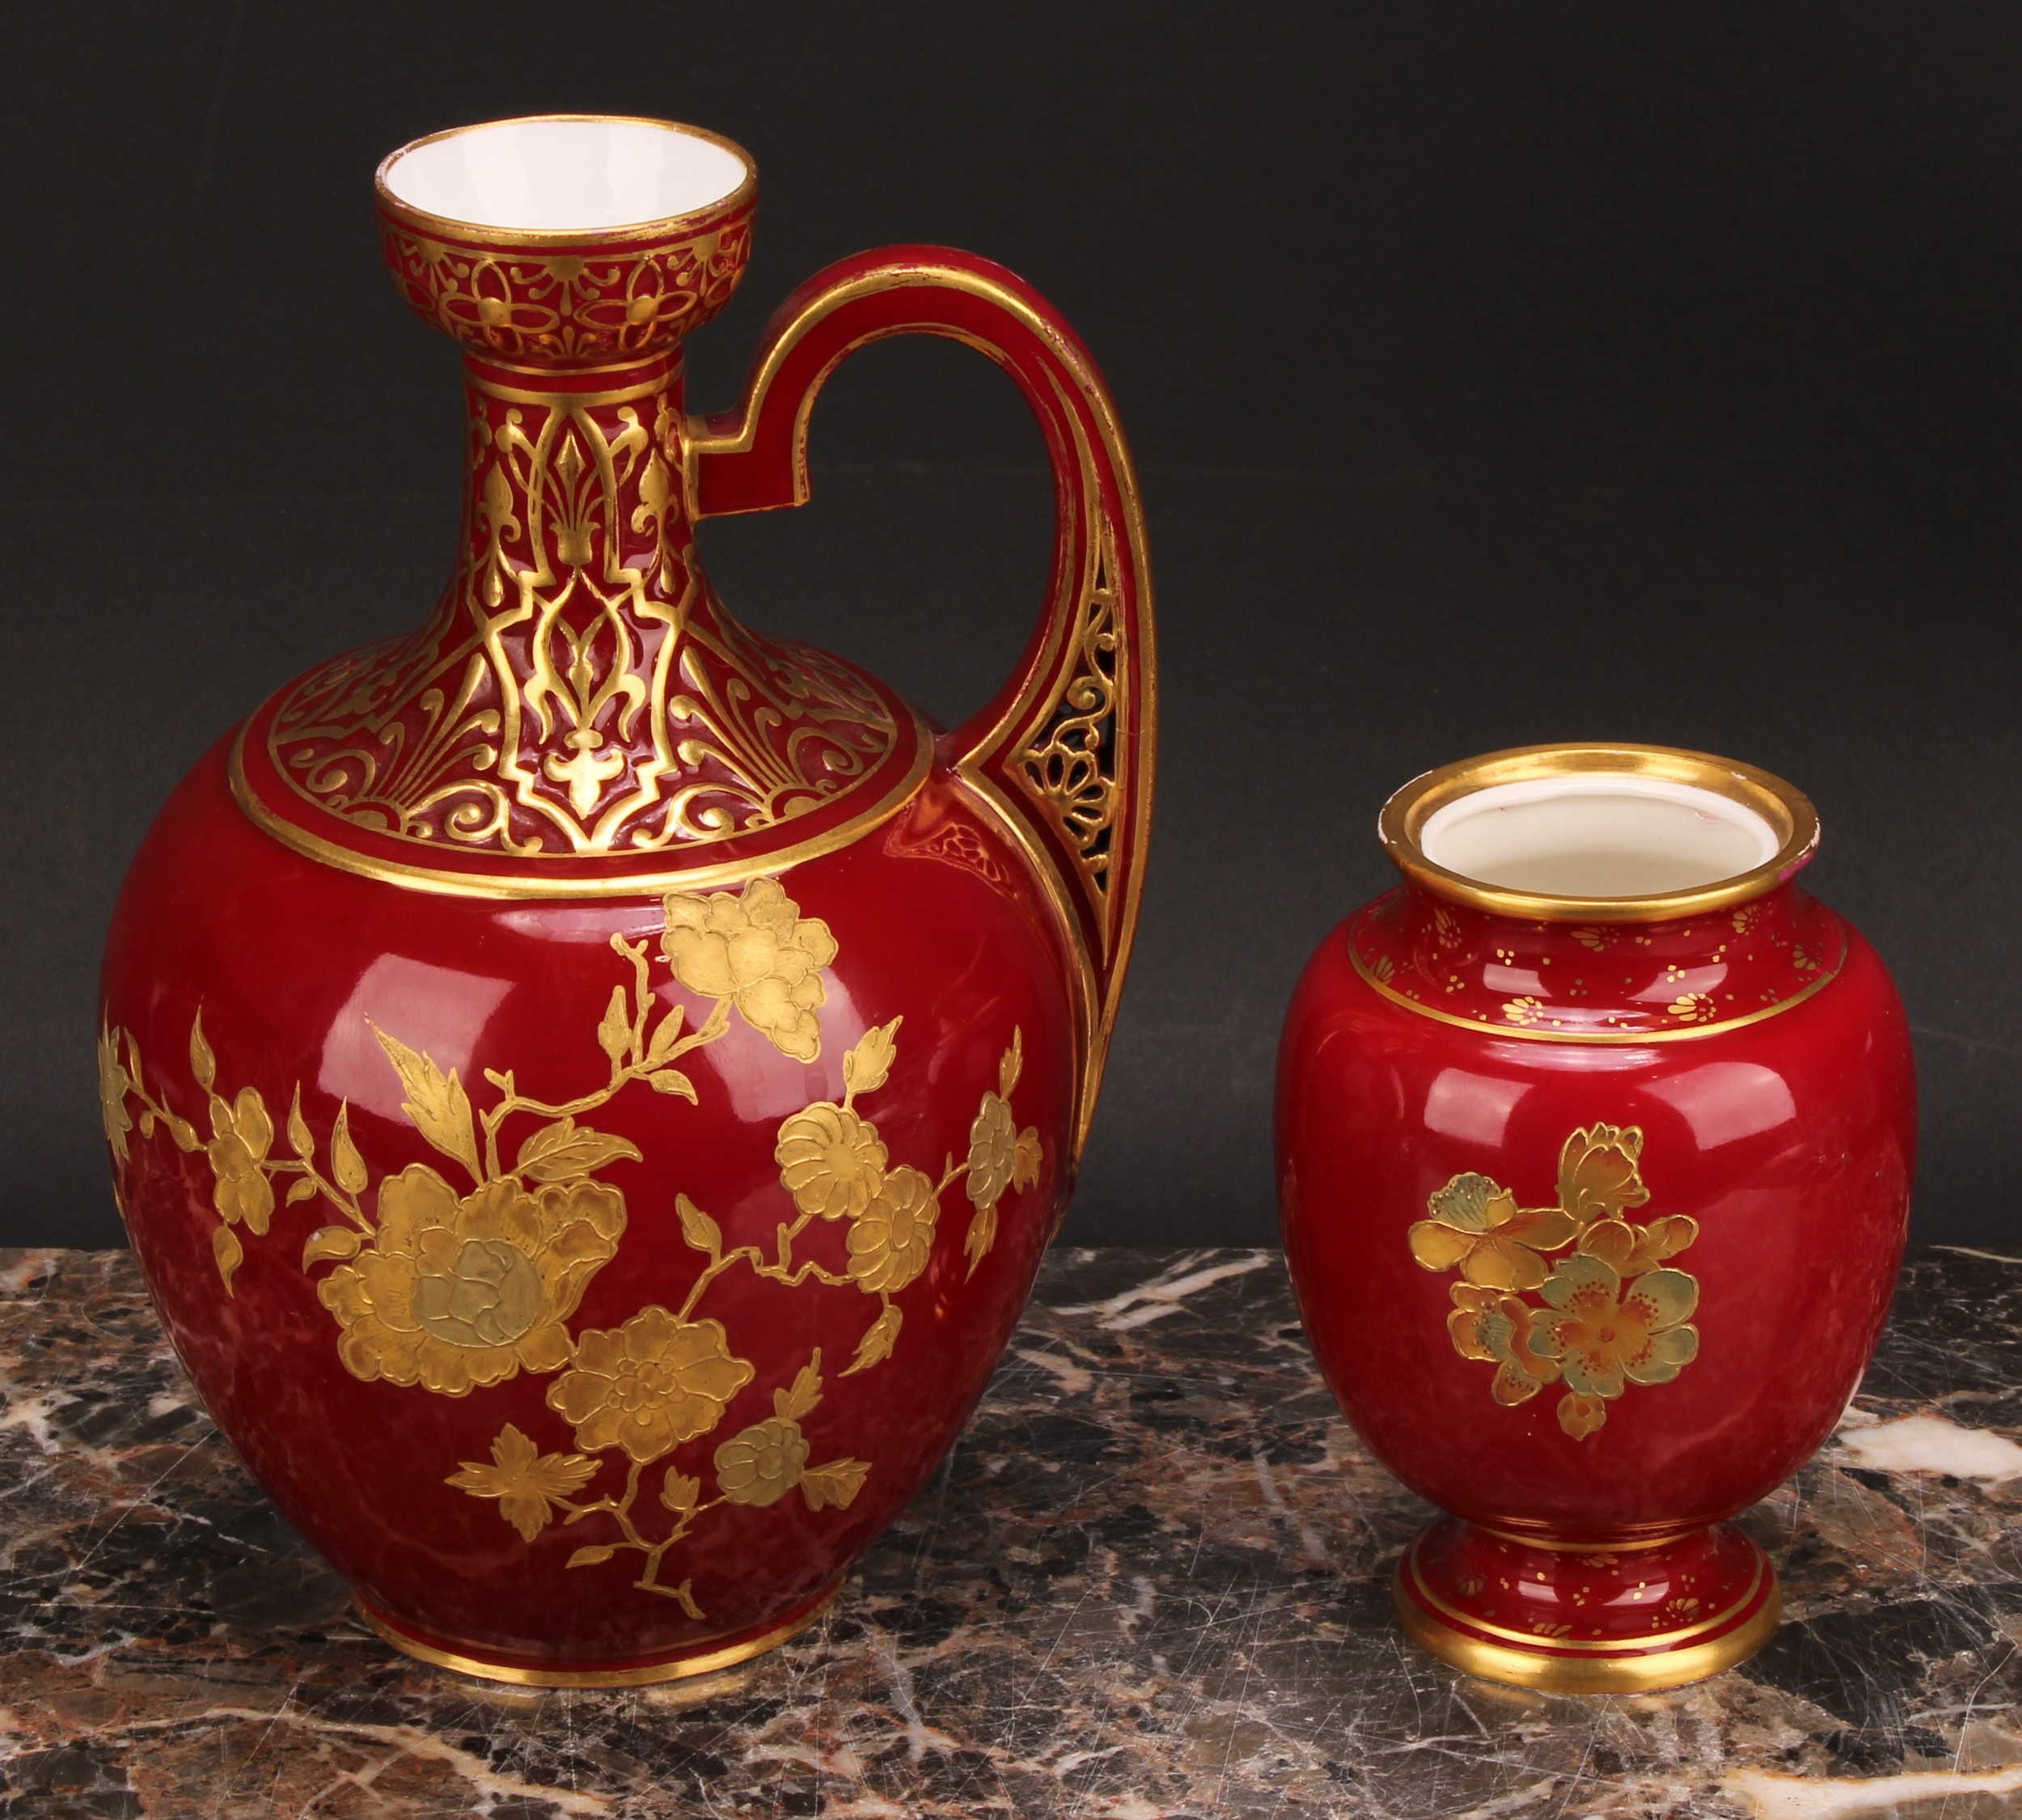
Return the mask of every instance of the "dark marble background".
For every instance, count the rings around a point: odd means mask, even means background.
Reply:
[[[1065,1251],[1051,1257],[1013,1349],[946,1467],[862,1563],[827,1620],[775,1654],[720,1675],[637,1691],[539,1693],[464,1681],[396,1657],[349,1617],[346,1589],[281,1522],[192,1401],[125,1254],[61,1251],[0,1255],[0,1816],[383,1817],[912,1816],[1145,1820],[1326,1815],[1396,1820],[1646,1820],[1691,1815],[1758,1820],[1991,1820],[2022,1812],[2022,1259],[1936,1251],[1912,1255],[1891,1327],[1840,1438],[1745,1520],[1784,1573],[1789,1619],[1768,1649],[1742,1669],[1673,1694],[1612,1699],[1542,1696],[1465,1678],[1404,1643],[1388,1608],[1389,1567],[1427,1510],[1363,1454],[1317,1378],[1275,1253]],[[1886,1421],[1917,1415],[1927,1468],[1876,1471]]]

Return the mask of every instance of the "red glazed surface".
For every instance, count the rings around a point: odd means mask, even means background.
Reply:
[[[958,1432],[1005,1344],[1072,1182],[1132,938],[1150,803],[1154,709],[1148,577],[1134,477],[1100,374],[1045,299],[1002,268],[944,248],[888,248],[818,273],[775,316],[738,409],[706,421],[684,413],[679,339],[722,305],[749,255],[750,176],[735,194],[691,216],[601,234],[461,228],[379,196],[387,256],[409,305],[463,345],[470,423],[459,563],[432,616],[412,636],[335,659],[281,690],[196,766],[160,815],[125,884],[105,955],[99,1083],[121,1205],[151,1292],[199,1393],[258,1479],[402,1647],[510,1679],[651,1679],[741,1660],[817,1610],[852,1560],[913,1494]],[[1057,469],[1060,506],[1046,610],[1014,675],[979,715],[945,734],[845,662],[742,629],[701,574],[693,522],[806,499],[807,414],[823,379],[854,348],[903,332],[955,336],[998,362],[1031,403]]]
[[[1900,1003],[1879,958],[1851,927],[1787,883],[1758,903],[1669,925],[1616,926],[1605,956],[1582,940],[1603,932],[1457,910],[1407,886],[1348,920],[1323,942],[1299,983],[1284,1029],[1279,1065],[1277,1148],[1287,1259],[1317,1356],[1349,1420],[1381,1460],[1432,1502],[1470,1519],[1594,1539],[1727,1517],[1770,1492],[1821,1442],[1844,1408],[1880,1334],[1903,1246],[1914,1154],[1914,1093],[1910,1038]],[[1640,1170],[1650,1197],[1630,1217],[1691,1217],[1698,1234],[1673,1263],[1697,1279],[1698,1352],[1670,1382],[1629,1385],[1597,1429],[1576,1438],[1556,1418],[1559,1383],[1507,1407],[1490,1394],[1495,1365],[1459,1354],[1448,1328],[1454,1276],[1421,1267],[1409,1235],[1453,1177],[1474,1171],[1511,1190],[1523,1208],[1552,1207],[1562,1145],[1597,1123],[1643,1131]],[[1688,1035],[1678,1018],[1665,1040],[1580,1043],[1530,1039],[1489,1019],[1520,993],[1490,970],[1543,977],[1546,960],[1561,980],[1583,972],[1626,1020],[1664,1003],[1665,969],[1696,977],[1717,994],[1728,974],[1748,979],[1753,1005],[1720,1005],[1723,1018],[1782,1004],[1759,1020]],[[1467,930],[1464,963],[1420,976],[1428,1001],[1451,971],[1474,1028],[1401,1005],[1356,967],[1351,948],[1411,954],[1419,929],[1445,915]],[[1782,954],[1737,957],[1737,920],[1783,933]],[[1790,959],[1807,939],[1845,960],[1821,985]]]
[[[208,1153],[130,1132],[122,1191],[133,1242],[176,1347],[205,1404],[287,1517],[372,1603],[442,1637],[567,1661],[623,1662],[756,1626],[826,1586],[899,1509],[961,1427],[1021,1310],[1066,1183],[1056,1136],[1069,1126],[1074,1058],[1064,959],[1020,858],[945,777],[872,837],[788,874],[800,914],[826,921],[835,940],[818,1060],[798,1063],[734,1014],[726,1035],[684,1059],[697,1103],[634,1082],[582,1123],[629,1140],[642,1154],[598,1172],[624,1196],[628,1225],[615,1254],[589,1283],[574,1328],[614,1329],[647,1305],[675,1306],[704,1260],[683,1242],[675,1198],[682,1193],[719,1221],[727,1244],[765,1243],[794,1212],[773,1158],[780,1121],[812,1103],[843,1098],[842,1057],[869,1026],[903,1016],[890,1081],[861,1104],[890,1155],[934,1175],[968,1152],[971,1124],[1016,1030],[1024,1069],[1009,1102],[1018,1124],[1049,1134],[1038,1181],[1002,1201],[995,1246],[970,1276],[961,1234],[972,1210],[958,1185],[944,1195],[932,1263],[895,1297],[904,1321],[891,1358],[857,1378],[842,1377],[879,1305],[854,1286],[783,1285],[734,1268],[716,1280],[696,1314],[721,1322],[733,1352],[762,1364],[716,1428],[664,1462],[708,1481],[712,1449],[773,1413],[772,1399],[820,1348],[825,1396],[804,1424],[814,1463],[840,1458],[872,1462],[852,1505],[813,1513],[797,1496],[698,1522],[670,1579],[692,1577],[700,1623],[669,1599],[632,1590],[638,1556],[564,1571],[575,1547],[614,1539],[607,1518],[552,1525],[528,1546],[487,1500],[445,1484],[510,1421],[549,1453],[572,1451],[569,1424],[544,1401],[554,1376],[527,1372],[457,1397],[355,1378],[339,1359],[337,1326],[300,1261],[305,1240],[331,1221],[328,1206],[277,1207],[224,1292],[213,1253],[214,1174]],[[289,853],[253,827],[228,795],[219,747],[179,788],[134,863],[112,933],[104,981],[108,1005],[137,1040],[146,1090],[211,1137],[186,1053],[198,1007],[226,1095],[255,1086],[279,1127],[295,1086],[321,1153],[342,1100],[375,1184],[412,1163],[435,1166],[463,1194],[472,1187],[402,1115],[400,1082],[367,1022],[459,1072],[481,1105],[484,1069],[515,1069],[521,1089],[558,1102],[605,1078],[597,1022],[630,969],[607,944],[613,932],[658,944],[664,923],[658,899],[548,908],[397,891]],[[847,1270],[842,1224],[817,1221],[795,1253]],[[701,1022],[709,1007],[654,968],[655,1002]]]

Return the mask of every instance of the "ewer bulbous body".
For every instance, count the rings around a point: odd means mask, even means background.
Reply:
[[[684,413],[681,341],[725,301],[748,256],[755,180],[738,147],[668,123],[569,117],[501,123],[417,142],[381,167],[378,198],[386,257],[408,303],[462,345],[470,407],[460,564],[429,620],[413,636],[340,658],[284,688],[198,762],[155,822],[124,887],[104,961],[100,1090],[122,1212],[171,1340],[217,1422],[284,1513],[353,1585],[363,1615],[401,1649],[472,1673],[545,1685],[651,1681],[739,1661],[808,1623],[952,1442],[1007,1340],[1074,1178],[1135,921],[1152,785],[1153,652],[1143,527],[1127,451],[1095,366],[1046,302],[1000,268],[944,248],[897,248],[844,261],[803,286],[773,320],[739,409],[706,421]],[[739,627],[696,563],[695,522],[806,498],[807,413],[823,378],[854,347],[908,331],[957,336],[996,359],[1031,401],[1057,468],[1061,503],[1050,598],[1016,675],[971,722],[944,732],[847,662]]]
[[[1395,1600],[1411,1634],[1470,1672],[1535,1687],[1585,1692],[1643,1691],[1696,1680],[1745,1657],[1771,1633],[1781,1608],[1773,1568],[1757,1544],[1724,1521],[1774,1489],[1833,1431],[1879,1338],[1905,1240],[1914,1144],[1914,1080],[1906,1021],[1882,963],[1856,930],[1793,882],[1818,835],[1811,805],[1779,779],[1706,756],[1653,747],[1521,748],[1428,773],[1391,798],[1381,828],[1404,881],[1332,932],[1307,966],[1287,1018],[1278,1066],[1278,1173],[1288,1261],[1317,1356],[1350,1421],[1378,1458],[1449,1516],[1418,1538],[1397,1567]]]

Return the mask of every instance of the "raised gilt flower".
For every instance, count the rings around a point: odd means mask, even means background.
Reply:
[[[796,1421],[774,1416],[748,1427],[717,1448],[714,1461],[719,1489],[730,1502],[761,1508],[774,1504],[801,1482],[810,1449]]]
[[[274,1136],[273,1124],[258,1091],[248,1086],[231,1103],[214,1093],[209,1106],[214,1136],[205,1149],[214,1175],[213,1200],[217,1212],[228,1225],[243,1222],[255,1235],[265,1234],[275,1204],[271,1184],[262,1167]]]
[[[1448,1318],[1449,1331],[1457,1351],[1465,1358],[1496,1363],[1498,1369],[1491,1389],[1496,1403],[1512,1407],[1531,1399],[1542,1385],[1558,1381],[1562,1369],[1557,1360],[1539,1354],[1532,1344],[1533,1307],[1518,1297],[1463,1284],[1453,1286],[1453,1310]]]
[[[499,1500],[500,1515],[516,1528],[524,1540],[531,1541],[550,1521],[555,1511],[595,1473],[596,1462],[576,1454],[540,1454],[535,1442],[515,1426],[507,1423],[492,1442],[493,1464],[465,1462],[445,1483],[472,1496]]]
[[[587,1331],[578,1337],[573,1365],[548,1388],[548,1403],[575,1426],[577,1445],[589,1453],[621,1446],[635,1462],[648,1462],[716,1427],[728,1402],[751,1380],[753,1365],[729,1353],[724,1327],[713,1319],[686,1323],[662,1307],[650,1305],[617,1329]]]
[[[1689,1216],[1662,1216],[1643,1226],[1613,1217],[1593,1222],[1580,1236],[1579,1251],[1603,1259],[1623,1279],[1640,1276],[1689,1246],[1697,1237],[1698,1222]]]
[[[1560,1260],[1539,1291],[1549,1306],[1533,1314],[1531,1344],[1539,1354],[1559,1361],[1569,1391],[1605,1400],[1619,1397],[1628,1382],[1649,1385],[1670,1382],[1697,1354],[1698,1334],[1689,1323],[1698,1302],[1698,1285],[1692,1276],[1671,1268],[1654,1269],[1625,1283],[1614,1267],[1601,1257],[1580,1252]]]
[[[569,1361],[572,1345],[565,1326],[593,1275],[615,1255],[626,1222],[623,1196],[605,1184],[586,1179],[546,1185],[531,1194],[510,1179],[496,1181],[461,1199],[433,1168],[417,1163],[381,1183],[377,1237],[355,1259],[330,1272],[318,1292],[343,1327],[339,1354],[353,1375],[459,1395],[527,1370],[550,1373]]]
[[[782,1183],[802,1213],[828,1219],[861,1215],[880,1191],[889,1153],[874,1127],[852,1111],[829,1102],[819,1102],[787,1118],[780,1126],[775,1152]]]
[[[979,1206],[993,1206],[1012,1182],[1018,1162],[1018,1135],[1014,1119],[1006,1100],[994,1092],[986,1092],[971,1129],[966,1187],[967,1197]]]
[[[825,921],[803,918],[776,879],[760,877],[738,892],[670,895],[664,901],[663,950],[679,984],[701,996],[727,1001],[783,1052],[802,1061],[812,1061],[820,1051],[818,1012],[827,996],[819,971],[833,963],[839,948]]]
[[[1582,1230],[1593,1221],[1618,1217],[1625,1208],[1643,1205],[1650,1197],[1639,1173],[1643,1135],[1639,1127],[1618,1128],[1597,1122],[1594,1126],[1575,1130],[1563,1145],[1558,1176],[1559,1204]]]
[[[133,1124],[125,1103],[131,1083],[118,1056],[118,1031],[103,1029],[97,1048],[99,1088],[104,1134],[117,1162],[125,1163],[128,1157],[127,1134]]]
[[[1606,1404],[1599,1396],[1569,1390],[1562,1396],[1556,1412],[1562,1428],[1574,1439],[1583,1439],[1605,1424],[1606,1419]]]
[[[1520,1209],[1514,1195],[1485,1175],[1464,1172],[1428,1199],[1430,1218],[1414,1223],[1407,1237],[1415,1258],[1428,1271],[1443,1272],[1458,1266],[1468,1284],[1508,1293],[1535,1289],[1546,1280],[1547,1268],[1535,1248],[1553,1249],[1574,1237],[1573,1220],[1560,1208]]]
[[[850,1228],[847,1241],[849,1275],[865,1293],[895,1293],[916,1279],[930,1259],[938,1210],[933,1181],[918,1169],[904,1165],[887,1174],[875,1199]]]

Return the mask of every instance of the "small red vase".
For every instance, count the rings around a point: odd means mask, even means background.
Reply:
[[[1329,934],[1299,982],[1282,1036],[1277,1091],[1278,1183],[1288,1264],[1315,1352],[1351,1424],[1388,1468],[1446,1513],[1402,1557],[1394,1595],[1407,1632],[1442,1658],[1483,1677],[1550,1690],[1617,1693],[1681,1685],[1741,1661],[1772,1633],[1781,1607],[1773,1568],[1756,1544],[1724,1521],[1770,1492],[1831,1433],[1879,1338],[1905,1239],[1915,1132],[1912,1051],[1901,1005],[1878,957],[1853,928],[1792,882],[1818,839],[1810,803],[1780,779],[1707,755],[1650,747],[1587,745],[1501,751],[1419,777],[1385,806],[1380,833],[1404,881]]]
[[[353,1584],[366,1619],[410,1654],[495,1678],[552,1686],[641,1682],[724,1666],[780,1641],[823,1608],[849,1564],[913,1494],[959,1429],[1007,1340],[1068,1192],[1093,1105],[1137,909],[1153,776],[1153,652],[1143,523],[1127,449],[1094,364],[1046,301],[1001,268],[945,248],[895,248],[841,261],[790,297],[768,331],[738,411],[695,420],[683,408],[682,340],[725,302],[747,260],[755,192],[751,159],[728,141],[663,122],[569,116],[500,123],[418,141],[380,167],[378,202],[386,258],[408,304],[462,345],[470,409],[460,564],[417,633],[338,658],[283,688],[201,760],[161,813],[125,881],[105,955],[99,1078],[118,1196],[152,1294],[200,1395],[280,1509]],[[741,628],[696,563],[695,522],[806,499],[807,414],[823,379],[853,349],[904,332],[957,337],[996,360],[1032,404],[1055,464],[1060,508],[1051,594],[1016,675],[973,720],[945,732],[846,662]]]

